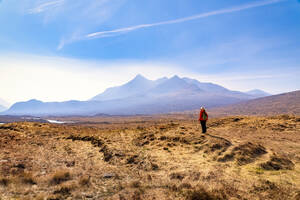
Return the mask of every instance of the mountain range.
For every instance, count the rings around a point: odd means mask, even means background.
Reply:
[[[137,75],[134,79],[123,85],[116,87],[109,88],[87,101],[81,101],[51,102],[43,102],[35,99],[25,102],[19,102],[14,104],[6,111],[0,114],[13,115],[94,115],[99,114],[122,115],[147,114],[165,113],[170,112],[189,110],[195,109],[204,106],[210,108],[232,104],[269,95],[263,91],[259,90],[250,91],[245,93],[237,91],[233,91],[216,84],[200,82],[197,79],[183,78],[176,76],[169,78],[164,77],[156,80],[149,80],[141,75]]]

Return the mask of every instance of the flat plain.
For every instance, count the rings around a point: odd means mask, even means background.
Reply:
[[[81,117],[55,118],[59,120],[77,122],[73,124],[56,124],[33,122],[19,122],[0,125],[0,199],[121,199],[191,199],[300,199],[300,117],[295,115],[253,116],[233,116],[213,118],[208,121],[208,133],[203,135],[195,113],[194,115],[171,115],[149,116],[115,117]]]

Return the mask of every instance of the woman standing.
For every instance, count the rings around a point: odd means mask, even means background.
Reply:
[[[202,133],[206,133],[206,121],[208,120],[208,116],[204,107],[201,107],[199,116],[199,120],[202,128]]]

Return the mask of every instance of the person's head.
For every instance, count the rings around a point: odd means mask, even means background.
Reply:
[[[201,107],[201,110],[205,110],[205,108],[203,107]]]

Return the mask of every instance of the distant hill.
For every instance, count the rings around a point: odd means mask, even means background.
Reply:
[[[270,96],[256,99],[243,102],[236,104],[223,107],[216,108],[209,111],[214,115],[225,115],[223,116],[230,115],[264,115],[287,114],[293,114],[300,115],[300,90],[297,91],[275,95]]]
[[[33,99],[26,102],[20,102],[16,103],[10,107],[7,111],[0,113],[3,115],[32,115],[36,116],[49,115],[93,115],[99,106],[101,106],[101,102],[85,101],[77,101],[55,102],[44,102],[37,100]]]
[[[263,97],[270,96],[272,95],[264,91],[257,89],[256,89],[246,92],[247,94],[256,96],[257,97]]]
[[[25,102],[19,102],[8,108],[10,109],[0,114],[11,115],[91,115],[104,114],[123,115],[146,114],[154,114],[190,110],[205,106],[210,108],[232,104],[251,99],[257,98],[256,94],[249,94],[237,91],[232,91],[216,84],[199,82],[198,80],[187,78],[182,78],[175,76],[168,78],[164,77],[157,80],[149,80],[138,74],[134,79],[123,85],[116,87],[109,88],[102,93],[97,95],[88,101],[45,102],[36,100],[32,100]]]

